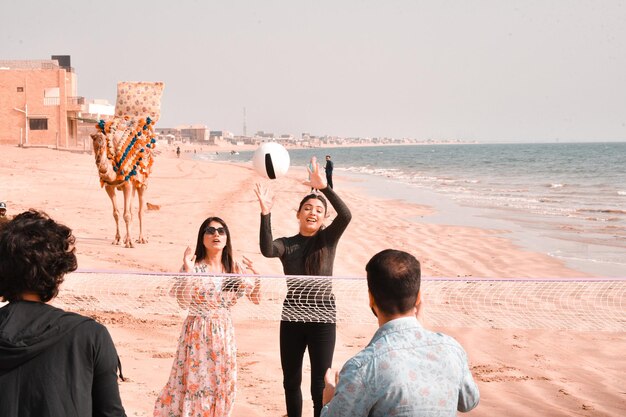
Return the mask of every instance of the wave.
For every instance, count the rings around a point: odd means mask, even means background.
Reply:
[[[626,214],[626,210],[616,209],[577,209],[576,212],[583,213],[594,213],[613,214]]]
[[[622,265],[626,265],[626,263],[621,259],[617,259],[608,257],[603,259],[604,258],[593,257],[577,256],[570,254],[565,254],[558,250],[553,252],[548,252],[548,255],[559,259],[575,261],[581,261],[594,263],[605,264]]]
[[[193,154],[193,159],[197,160],[208,161],[214,161],[220,159],[219,156],[212,153],[211,154],[207,153],[199,153],[194,155]]]
[[[626,196],[626,191],[617,191],[617,195],[624,196]]]
[[[607,194],[602,192],[593,193],[585,192],[574,182],[568,181],[544,183],[538,182],[527,184],[511,184],[501,183],[498,179],[490,180],[436,173],[389,167],[361,166],[355,164],[344,168],[345,171],[384,177],[420,188],[426,188],[444,194],[461,203],[476,207],[495,208],[507,210],[518,210],[536,215],[586,220],[595,224],[617,223],[623,220],[626,210],[611,208],[613,204],[606,200]],[[585,208],[604,200],[608,208]],[[541,191],[538,185],[546,191]],[[626,194],[626,190],[621,190]]]
[[[579,217],[581,218],[588,221],[597,222],[617,222],[621,220],[623,220],[617,217],[601,218],[602,217]],[[576,216],[572,216],[570,217],[574,217]]]
[[[481,180],[475,179],[464,179],[460,178],[444,177],[434,177],[443,184],[447,185],[460,184],[479,184]]]

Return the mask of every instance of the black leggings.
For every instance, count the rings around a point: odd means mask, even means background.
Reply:
[[[314,416],[319,417],[322,409],[322,397],[324,386],[324,376],[327,369],[331,367],[336,338],[336,323],[310,323],[281,321],[280,330],[280,352],[287,411],[288,417],[302,417],[302,397],[301,386],[304,351],[308,347],[311,369],[311,392],[314,408]]]

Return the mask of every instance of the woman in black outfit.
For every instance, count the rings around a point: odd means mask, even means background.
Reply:
[[[302,413],[302,394],[300,389],[304,351],[308,347],[311,366],[311,393],[314,406],[314,416],[318,417],[321,411],[325,372],[332,364],[336,335],[336,309],[331,279],[337,243],[351,220],[350,210],[327,184],[325,177],[321,174],[317,161],[313,158],[309,186],[319,190],[324,194],[308,194],[300,203],[297,214],[299,222],[299,233],[290,237],[284,237],[273,240],[271,226],[271,210],[273,202],[268,190],[258,184],[255,191],[261,205],[260,249],[264,257],[279,257],[283,265],[284,273],[289,276],[299,275],[318,276],[322,278],[311,278],[293,277],[287,278],[287,295],[284,301],[280,329],[280,352],[288,417],[300,417]],[[324,222],[327,215],[327,204],[325,196],[338,213],[331,226],[325,227]]]

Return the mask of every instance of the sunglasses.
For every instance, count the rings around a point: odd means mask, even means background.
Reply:
[[[206,228],[204,232],[206,234],[212,235],[216,233],[216,232],[220,235],[225,235],[226,233],[226,231],[224,227],[219,227],[217,228],[210,226]]]

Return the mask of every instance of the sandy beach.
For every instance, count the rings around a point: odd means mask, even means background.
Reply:
[[[185,246],[194,246],[198,224],[209,215],[219,215],[230,225],[235,253],[253,260],[259,273],[282,274],[282,267],[278,259],[265,259],[258,247],[259,206],[252,189],[259,177],[250,166],[192,160],[190,152],[177,159],[172,149],[165,149],[156,157],[145,200],[159,209],[144,212],[144,231],[150,243],[130,249],[112,245],[115,230],[110,202],[98,179],[93,155],[42,149],[0,146],[0,200],[6,200],[10,216],[31,208],[41,209],[72,228],[76,237],[79,269],[96,269],[171,272],[179,270]],[[466,350],[482,395],[480,404],[469,416],[519,416],[534,415],[557,416],[626,416],[626,338],[623,332],[586,332],[566,330],[494,329],[472,328],[436,328],[458,339]],[[335,173],[336,190],[353,212],[353,220],[339,244],[335,265],[335,276],[364,276],[364,266],[373,254],[385,248],[404,249],[420,259],[424,277],[579,278],[589,275],[567,267],[560,261],[544,254],[521,249],[504,236],[505,231],[427,223],[433,208],[370,196],[358,184]],[[119,384],[127,416],[151,416],[154,399],[168,378],[183,318],[140,318],[122,313],[92,312],[111,332],[129,381]],[[234,417],[285,415],[278,347],[278,322],[239,319],[235,320],[238,349],[239,382]],[[276,195],[272,218],[275,237],[296,234],[295,210],[300,199],[309,189],[300,183],[306,176],[305,167],[292,167],[288,175],[270,183]],[[340,324],[334,362],[337,368],[367,344],[377,327]],[[306,372],[303,385],[305,416],[313,415]],[[137,237],[138,227],[135,215],[133,238]]]

